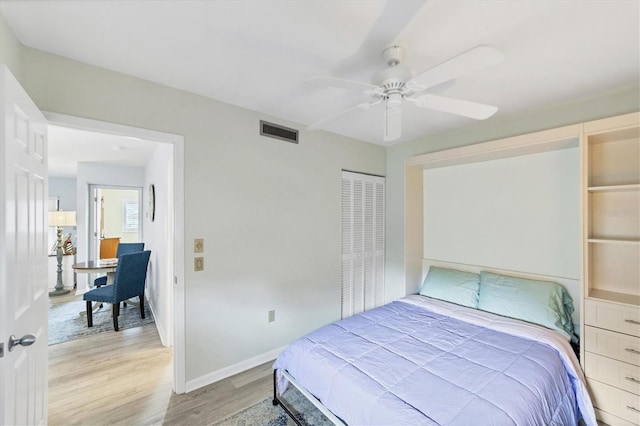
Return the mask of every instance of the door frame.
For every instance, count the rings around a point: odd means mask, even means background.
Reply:
[[[136,201],[138,202],[138,212],[139,218],[143,218],[143,209],[142,205],[143,191],[143,187],[131,186],[122,186],[102,184],[96,184],[90,183],[88,188],[89,192],[88,200],[89,200],[87,212],[89,217],[87,231],[87,236],[89,243],[87,252],[89,259],[99,259],[99,250],[100,244],[97,242],[102,238],[99,234],[99,230],[96,223],[96,218],[98,207],[98,201],[94,196],[94,191],[108,190],[137,191]],[[139,220],[138,237],[135,241],[140,241],[143,234],[143,221]]]
[[[173,279],[173,328],[172,333],[173,355],[173,391],[179,394],[186,392],[186,382],[185,301],[185,276],[184,217],[184,137],[180,135],[161,132],[124,125],[83,118],[46,111],[42,111],[49,124],[57,125],[85,130],[112,134],[172,144],[174,149],[173,164],[173,259],[174,266]]]

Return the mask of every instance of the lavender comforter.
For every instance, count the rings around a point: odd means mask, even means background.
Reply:
[[[595,417],[582,372],[568,343],[557,333],[538,326],[420,296],[410,296],[324,327],[295,341],[275,360],[274,369],[288,371],[298,383],[318,398],[326,408],[350,425],[576,425],[582,418],[587,425],[596,425]],[[278,393],[282,395],[288,384],[286,378],[277,374]]]

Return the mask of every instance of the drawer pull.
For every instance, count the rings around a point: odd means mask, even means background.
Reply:
[[[630,406],[626,406],[626,408],[633,411],[637,413],[640,413],[640,410],[639,410],[634,407]]]
[[[637,350],[632,348],[625,348],[625,351],[635,354],[640,354],[640,351]]]
[[[634,383],[640,384],[640,380],[637,379],[633,377],[625,377],[625,379]]]
[[[630,319],[625,319],[624,322],[625,322],[636,325],[640,325],[640,321],[638,321]]]

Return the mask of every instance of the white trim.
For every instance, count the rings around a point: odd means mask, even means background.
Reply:
[[[429,153],[408,158],[405,161],[405,167],[416,167],[422,169],[441,167],[513,157],[556,150],[578,147],[581,129],[581,125],[577,124],[518,136],[439,151]]]
[[[46,111],[42,111],[49,123],[80,129],[133,137],[160,142],[173,144],[174,150],[173,212],[174,276],[174,284],[169,299],[173,301],[173,329],[172,335],[166,336],[168,330],[164,330],[168,343],[173,345],[173,390],[177,393],[184,393],[186,386],[186,344],[185,340],[186,314],[185,304],[184,225],[184,137],[179,135],[89,119]]]
[[[218,370],[188,381],[186,384],[186,392],[190,392],[242,372],[250,369],[269,361],[275,360],[280,353],[287,347],[285,346],[270,351]]]
[[[162,344],[165,348],[166,347],[172,346],[169,344],[170,340],[165,329],[163,328],[163,324],[160,322],[155,322],[156,327]],[[157,316],[157,310],[154,304],[150,300],[145,297],[145,302],[148,306],[155,319]]]

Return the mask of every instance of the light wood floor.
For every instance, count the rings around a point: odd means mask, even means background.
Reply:
[[[187,394],[177,395],[172,392],[172,349],[163,347],[154,324],[149,324],[142,327],[98,335],[55,345],[49,347],[49,424],[53,426],[60,425],[204,425],[212,423],[268,397],[272,394],[271,362]]]

